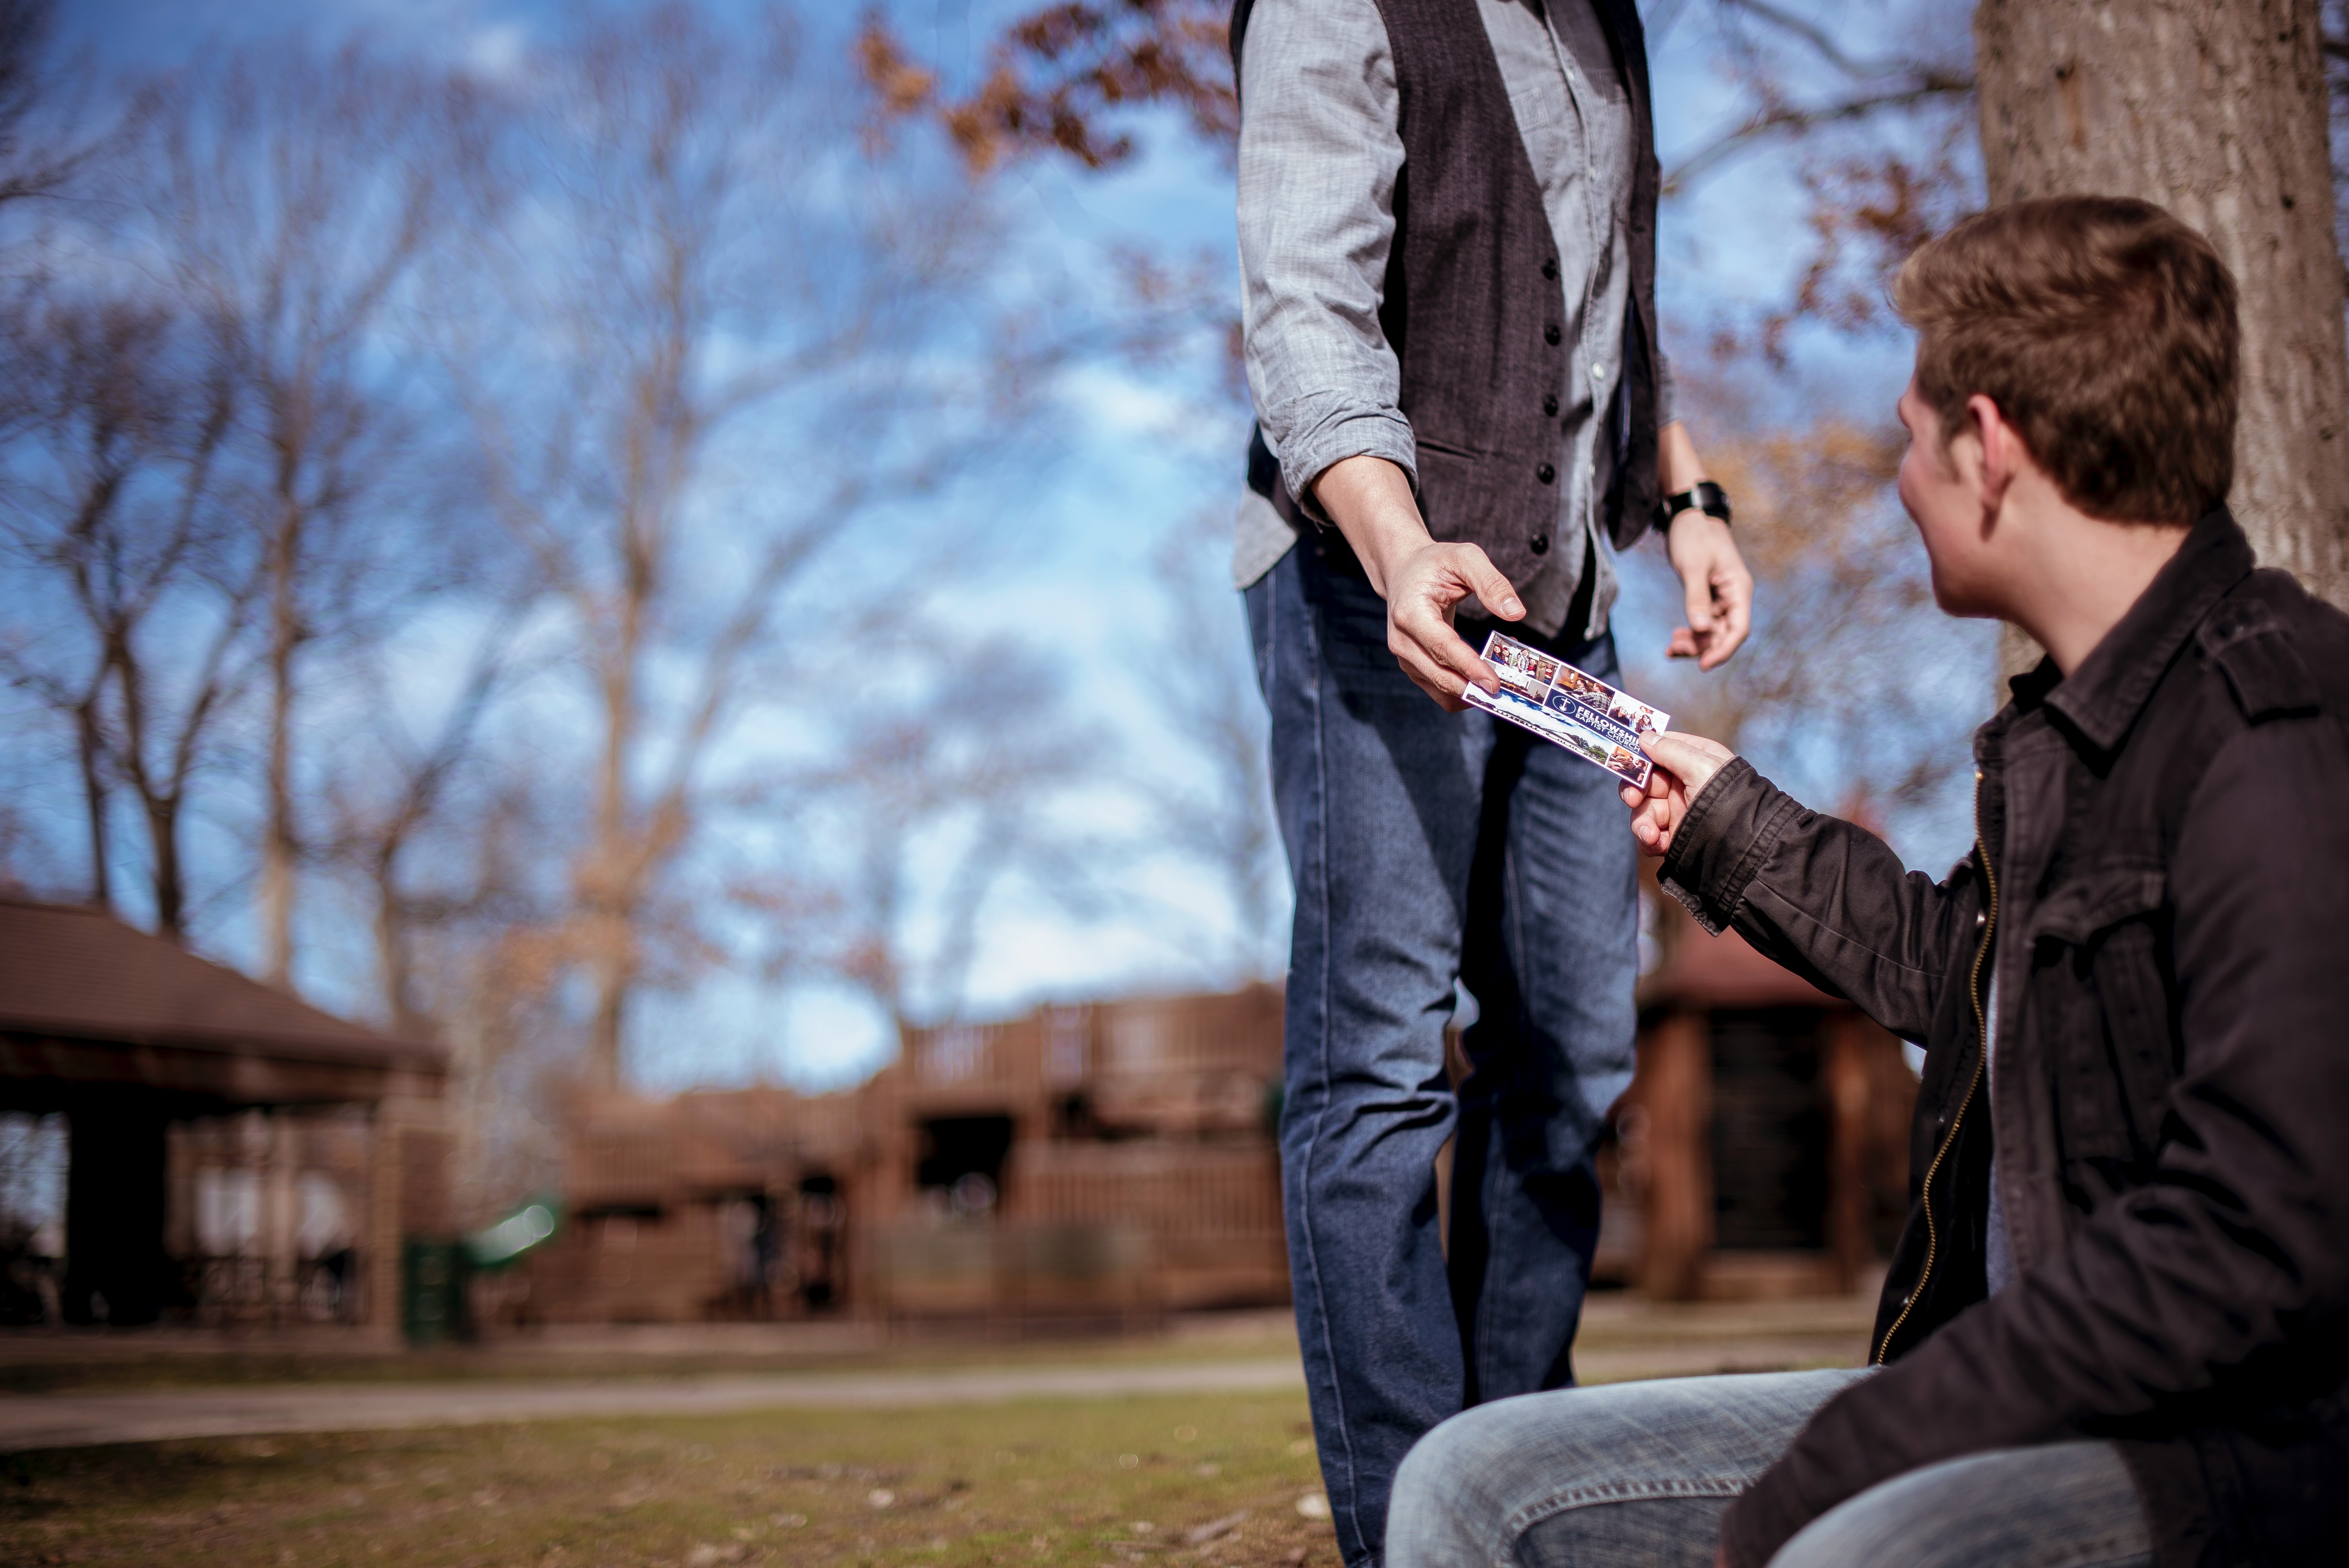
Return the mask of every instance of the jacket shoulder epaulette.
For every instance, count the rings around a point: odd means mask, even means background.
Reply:
[[[2321,686],[2303,655],[2292,611],[2306,595],[2285,573],[2259,572],[2215,608],[2197,630],[2197,641],[2207,662],[2221,673],[2246,721],[2256,724],[2273,717],[2320,712],[2324,705]]]

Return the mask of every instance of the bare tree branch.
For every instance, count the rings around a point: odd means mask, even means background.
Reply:
[[[599,720],[587,820],[574,866],[570,954],[594,989],[589,1070],[601,1082],[616,1081],[627,1006],[664,947],[680,956],[708,946],[666,892],[707,822],[710,766],[767,676],[806,638],[823,562],[842,558],[869,518],[998,452],[1050,341],[1013,350],[968,333],[993,232],[978,193],[955,178],[905,191],[857,132],[853,100],[826,95],[780,12],[750,35],[668,4],[590,31],[544,73],[518,109],[495,172],[523,221],[485,228],[473,258],[495,302],[450,330],[444,355],[475,424],[492,507],[563,597]],[[959,329],[979,375],[937,376],[940,347]],[[755,449],[759,482],[733,484],[732,469]],[[843,179],[861,191],[853,209],[824,193]],[[530,347],[521,357],[499,348],[519,326]]]
[[[1715,0],[1723,10],[1740,12],[1757,18],[1776,30],[1805,44],[1826,64],[1854,79],[1877,80],[1894,76],[1923,76],[1929,78],[1946,74],[1940,68],[1907,57],[1891,57],[1864,61],[1850,55],[1821,25],[1769,0]],[[1971,85],[1971,73],[1963,73]]]
[[[1822,102],[1798,102],[1789,96],[1780,72],[1749,65],[1744,74],[1763,101],[1740,124],[1690,154],[1665,177],[1663,190],[1672,195],[1728,158],[1770,139],[1798,136],[1829,127],[1861,123],[1939,102],[1960,102],[1974,91],[1973,73],[1963,65],[1909,55],[1864,58],[1853,55],[1822,25],[1772,0],[1714,0],[1721,12],[1755,20],[1777,36],[1792,39],[1818,62],[1853,85],[1852,90],[1828,95]]]
[[[1153,847],[1166,850],[1211,876],[1225,903],[1228,929],[1193,934],[1189,945],[1215,955],[1204,978],[1216,985],[1277,975],[1285,944],[1272,924],[1285,875],[1272,806],[1268,749],[1268,718],[1250,663],[1245,625],[1227,578],[1228,531],[1195,518],[1164,542],[1153,566],[1169,615],[1152,663],[1162,674],[1152,683],[1164,737],[1180,748],[1193,767],[1186,771],[1154,770],[1136,782],[1154,812]]]
[[[266,700],[260,880],[264,974],[276,985],[291,982],[297,876],[303,851],[295,773],[301,667],[313,644],[351,629],[396,576],[372,534],[353,526],[358,509],[394,481],[409,435],[398,389],[399,359],[385,353],[379,328],[444,213],[464,95],[450,83],[377,59],[355,44],[323,60],[297,48],[245,51],[157,82],[143,94],[118,178],[180,294],[199,304],[250,390],[255,463],[268,500],[249,520],[260,543],[267,583]]]
[[[1667,195],[1679,194],[1689,183],[1723,160],[1764,139],[1781,135],[1797,135],[1831,125],[1861,122],[1889,111],[1914,108],[1930,102],[1962,98],[1972,93],[1971,77],[1942,79],[1879,92],[1865,93],[1827,104],[1801,107],[1776,104],[1758,111],[1745,122],[1687,158],[1665,177],[1662,189]]]
[[[947,639],[892,662],[895,690],[878,689],[844,715],[815,765],[777,773],[746,799],[800,823],[800,852],[786,871],[736,879],[734,897],[770,924],[771,975],[843,979],[865,992],[899,1029],[961,1015],[978,948],[982,917],[992,897],[1016,882],[1061,910],[1098,913],[1108,857],[1058,806],[1073,791],[1102,777],[1106,741],[1066,714],[1050,663],[1035,651],[999,638],[965,645]],[[932,939],[917,941],[911,916],[918,896]]]
[[[68,720],[75,733],[94,893],[111,896],[111,783],[129,787],[145,826],[149,891],[159,931],[181,936],[190,892],[181,841],[190,777],[217,739],[216,721],[242,686],[254,578],[252,553],[240,550],[217,460],[235,425],[239,395],[209,331],[149,301],[81,297],[53,281],[9,319],[10,380],[25,408],[10,465],[20,479],[5,491],[5,532],[21,563],[65,587],[49,603],[71,608],[65,636],[45,640],[46,653],[10,652],[4,661],[12,678]],[[160,643],[150,628],[168,602],[185,612]],[[81,661],[70,673],[54,662],[63,656]]]

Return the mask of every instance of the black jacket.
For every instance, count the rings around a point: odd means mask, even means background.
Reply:
[[[1910,1147],[1912,1209],[1881,1302],[1873,1353],[1886,1369],[1834,1399],[1723,1519],[1723,1542],[1737,1568],[1756,1568],[1806,1522],[1878,1480],[1965,1453],[2092,1435],[2118,1440],[2153,1523],[2162,1565],[2341,1563],[2349,1544],[2349,620],[2255,562],[2240,530],[2223,510],[2202,521],[2127,616],[2068,679],[2046,663],[2013,683],[2013,701],[1977,733],[1977,844],[1944,882],[1904,871],[1884,843],[1852,825],[1808,811],[1738,762],[1700,793],[1661,870],[1665,884],[1712,931],[1724,927],[1928,1050]],[[1993,1130],[2016,1281],[1986,1301],[1983,1242]],[[1995,1097],[1981,1048],[1992,963],[1997,979]]]

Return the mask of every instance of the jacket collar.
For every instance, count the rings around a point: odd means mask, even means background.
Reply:
[[[2011,683],[2017,707],[2026,711],[2044,703],[2099,750],[2109,754],[2118,747],[2179,650],[2217,601],[2253,570],[2257,562],[2247,537],[2223,505],[2195,523],[2178,551],[2117,624],[2067,678],[2060,675],[2051,657]]]

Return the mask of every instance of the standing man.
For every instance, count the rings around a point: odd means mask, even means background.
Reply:
[[[1611,682],[1620,678],[1607,618],[1617,590],[1612,555],[1660,521],[1688,599],[1671,652],[1717,666],[1746,635],[1752,583],[1727,531],[1727,507],[1673,416],[1654,311],[1655,165],[1642,34],[1632,0],[1237,0],[1231,34],[1243,109],[1237,180],[1247,375],[1259,420],[1236,555],[1273,727],[1274,787],[1298,898],[1286,1017],[1283,1181],[1299,1324],[1324,1478],[1349,1568],[1379,1563],[1392,1478],[1416,1438],[1467,1404],[1571,1383],[1570,1351],[1599,1225],[1592,1144],[1632,1068],[1637,913],[1632,848],[1608,775],[1462,703],[1464,684],[1499,685],[1468,644],[1495,624]],[[1446,1077],[1444,1034],[1464,989],[1475,1009],[1457,1095]],[[1454,1137],[1448,1263],[1433,1161]]]

